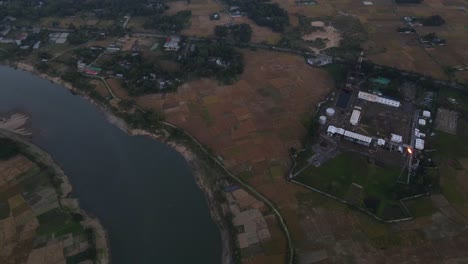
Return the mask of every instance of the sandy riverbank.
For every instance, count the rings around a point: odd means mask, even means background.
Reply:
[[[87,96],[82,96],[86,99],[101,109],[107,117],[107,120],[130,135],[147,136],[164,143],[171,147],[181,154],[190,166],[198,187],[204,192],[210,211],[211,216],[213,220],[217,225],[220,231],[222,244],[222,264],[232,264],[232,256],[229,233],[222,215],[219,209],[220,205],[213,196],[213,190],[206,184],[204,172],[201,168],[203,167],[200,160],[191,152],[189,148],[180,143],[165,141],[165,136],[157,135],[141,129],[132,129],[120,118],[114,115],[109,109],[102,105],[97,103]],[[62,80],[60,77],[53,77],[38,71],[32,65],[21,62],[16,63],[17,68],[31,73],[42,78],[63,86],[72,91],[78,91],[78,89],[71,84]],[[105,240],[107,244],[107,236],[103,228],[105,236]],[[96,219],[97,223],[100,222]]]

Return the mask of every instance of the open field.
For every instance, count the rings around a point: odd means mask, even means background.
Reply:
[[[50,27],[67,28],[71,25],[74,25],[75,27],[86,26],[98,26],[103,27],[111,25],[115,22],[111,20],[101,20],[94,16],[90,17],[82,16],[70,16],[66,17],[53,17],[41,18],[40,25],[44,27]]]
[[[29,146],[20,145],[13,141],[2,137],[0,141],[0,249],[0,263],[10,264],[19,263],[78,263],[72,260],[76,258],[83,260],[90,259],[91,255],[81,255],[94,250],[90,242],[92,232],[86,233],[81,222],[85,217],[70,207],[64,210],[63,203],[72,202],[71,200],[66,201],[60,198],[60,192],[66,191],[66,185],[47,161],[47,157],[41,156],[34,150],[30,152]]]
[[[463,119],[458,122],[458,129],[457,136],[440,131],[439,130],[436,137],[435,146],[437,150],[435,159],[439,164],[439,171],[441,183],[441,188],[442,192],[450,203],[456,207],[459,211],[468,216],[468,150],[466,146],[468,143],[468,138],[465,133],[468,123]]]
[[[282,7],[288,10],[292,26],[297,26],[297,14],[303,15],[310,18],[323,19],[341,14],[351,15],[359,19],[368,33],[367,40],[363,45],[365,52],[366,58],[376,63],[433,76],[437,78],[448,78],[443,69],[445,67],[468,64],[468,52],[465,46],[468,39],[468,13],[461,8],[467,4],[462,1],[426,1],[418,5],[398,5],[395,11],[391,0],[381,0],[371,1],[373,5],[365,6],[362,1],[351,1],[345,0],[329,1],[317,0],[317,5],[303,6],[296,5],[294,0],[276,0]],[[416,29],[421,35],[432,32],[447,40],[446,46],[439,46],[427,51],[420,46],[416,34],[397,34],[397,28],[404,25],[402,16],[427,16],[440,14],[446,20],[446,24],[440,27],[417,27]],[[467,82],[468,78],[465,74],[457,74],[458,80]]]
[[[400,168],[384,168],[367,162],[365,157],[362,157],[354,153],[343,153],[318,167],[310,166],[298,175],[295,180],[324,192],[366,208],[370,211],[383,218],[390,217],[396,217],[397,218],[405,216],[401,210],[397,210],[394,215],[385,215],[385,211],[389,205],[398,203],[389,196],[395,186],[395,182],[400,174]]]
[[[149,95],[139,97],[137,101],[142,107],[151,107],[163,112],[167,120],[184,128],[193,134],[202,142],[214,150],[216,154],[222,156],[226,165],[236,171],[242,171],[252,165],[254,172],[257,168],[262,168],[262,173],[268,173],[268,165],[270,161],[277,159],[288,162],[289,147],[300,147],[300,140],[305,134],[305,130],[300,123],[299,116],[312,112],[315,102],[320,101],[332,87],[332,81],[324,71],[308,67],[302,58],[287,54],[282,54],[260,51],[243,51],[244,57],[249,58],[246,62],[245,69],[238,82],[228,86],[219,86],[215,81],[203,79],[189,82],[179,87],[178,93]]]

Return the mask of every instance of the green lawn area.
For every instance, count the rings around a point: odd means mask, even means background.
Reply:
[[[449,134],[441,131],[437,131],[437,135],[434,144],[436,150],[434,158],[439,168],[440,180],[442,194],[449,200],[449,202],[455,205],[459,205],[468,204],[468,199],[466,195],[467,190],[462,189],[463,184],[461,184],[457,181],[462,177],[457,177],[458,174],[463,173],[463,166],[460,165],[460,160],[468,157],[468,136],[466,132],[468,128],[468,122],[461,118],[458,123],[458,134],[456,135]]]
[[[319,167],[309,167],[294,179],[300,182],[335,196],[345,199],[347,193],[353,183],[360,185],[363,189],[363,196],[364,200],[369,199],[376,203],[372,207],[373,211],[378,215],[383,215],[385,210],[395,206],[397,201],[390,199],[390,193],[396,187],[395,182],[400,172],[400,168],[387,168],[381,167],[368,163],[365,157],[351,153],[342,153],[335,158],[326,162]]]

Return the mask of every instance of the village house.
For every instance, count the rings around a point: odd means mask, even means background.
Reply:
[[[179,46],[180,41],[180,37],[178,36],[172,36],[167,38],[165,43],[164,46],[165,50],[168,51],[178,51],[180,48],[180,44]]]

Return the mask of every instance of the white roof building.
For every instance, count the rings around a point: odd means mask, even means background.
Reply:
[[[402,136],[395,134],[391,134],[391,141],[395,143],[402,143],[403,139],[402,140]]]
[[[342,128],[338,128],[333,126],[329,126],[327,130],[327,132],[331,135],[338,134],[343,135],[348,138],[353,139],[361,143],[365,143],[367,145],[371,143],[372,142],[372,138],[367,136],[362,135],[351,131],[345,130]]]
[[[329,126],[327,130],[327,133],[333,134],[337,134],[344,135],[345,131],[344,129],[335,127],[333,126]]]
[[[356,110],[353,110],[350,120],[350,123],[355,126],[356,125],[358,124],[360,117],[361,113],[360,111],[355,109]]]
[[[424,126],[426,125],[426,120],[424,119],[419,119],[418,122],[419,125]]]
[[[356,133],[349,131],[345,131],[344,136],[364,142],[370,144],[373,138],[366,136]]]
[[[380,138],[380,139],[377,140],[377,145],[380,146],[384,146],[386,142],[385,140]]]
[[[390,106],[394,107],[398,107],[400,106],[400,102],[398,101],[382,97],[381,97],[377,95],[365,92],[359,91],[358,96],[359,99],[362,99],[367,101],[374,102]]]
[[[423,110],[423,117],[430,118],[431,116],[431,112],[425,110],[424,112]]]
[[[419,150],[423,150],[424,149],[424,145],[425,141],[423,139],[417,138],[415,144],[415,148]]]

